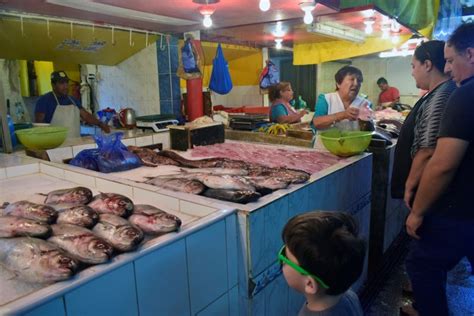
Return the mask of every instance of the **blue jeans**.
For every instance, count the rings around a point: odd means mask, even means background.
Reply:
[[[409,253],[406,262],[407,271],[412,283],[417,312],[422,316],[448,316],[448,307],[446,293],[447,272],[456,266],[456,265],[464,256],[474,257],[474,219],[455,219],[436,214],[425,217],[422,225],[418,231],[421,240],[412,240]]]

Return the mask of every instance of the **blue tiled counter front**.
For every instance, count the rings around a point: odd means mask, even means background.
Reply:
[[[207,222],[202,222],[197,226],[164,242],[133,253],[125,254],[115,258],[111,263],[92,267],[82,272],[72,280],[54,284],[11,303],[0,308],[1,315],[122,315],[239,315],[236,260],[237,254],[237,231],[236,214],[232,211],[222,211]]]
[[[282,244],[281,235],[282,230],[287,221],[295,215],[313,210],[329,210],[347,212],[355,217],[359,225],[360,234],[368,243],[369,237],[371,200],[372,155],[366,155],[342,167],[314,179],[309,183],[276,199],[270,203],[250,211],[239,211],[238,217],[240,234],[239,239],[239,293],[240,315],[295,315],[303,302],[303,297],[288,287],[281,273],[281,269],[276,261],[276,255]],[[357,291],[367,279],[367,255],[363,274],[352,288]]]

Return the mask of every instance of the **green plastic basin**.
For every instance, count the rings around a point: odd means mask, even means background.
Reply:
[[[67,136],[68,132],[68,128],[64,127],[54,126],[48,126],[46,127],[37,127],[15,131],[15,133],[18,139],[26,148],[43,150],[55,148],[61,145],[65,140]]]
[[[321,140],[326,149],[337,156],[346,157],[358,154],[364,151],[369,145],[371,141],[373,132],[361,131],[341,131],[336,129],[325,131],[320,133]]]

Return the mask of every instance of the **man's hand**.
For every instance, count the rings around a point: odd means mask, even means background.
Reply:
[[[411,186],[408,184],[405,185],[404,200],[405,204],[409,210],[411,210],[413,201],[415,196],[416,188],[417,187]]]
[[[359,115],[359,109],[357,108],[352,107],[348,107],[344,112],[344,114],[345,118],[350,120],[353,121],[357,120]]]
[[[407,233],[412,237],[416,239],[420,239],[421,238],[417,235],[417,231],[422,224],[424,219],[423,216],[421,216],[417,215],[412,212],[411,211],[406,221],[406,225]]]

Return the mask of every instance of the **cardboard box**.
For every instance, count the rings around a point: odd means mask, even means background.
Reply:
[[[225,139],[224,125],[221,123],[212,123],[198,126],[189,125],[179,126],[169,126],[170,136],[171,148],[176,150],[185,151],[196,146],[210,145],[218,143],[224,143]]]

